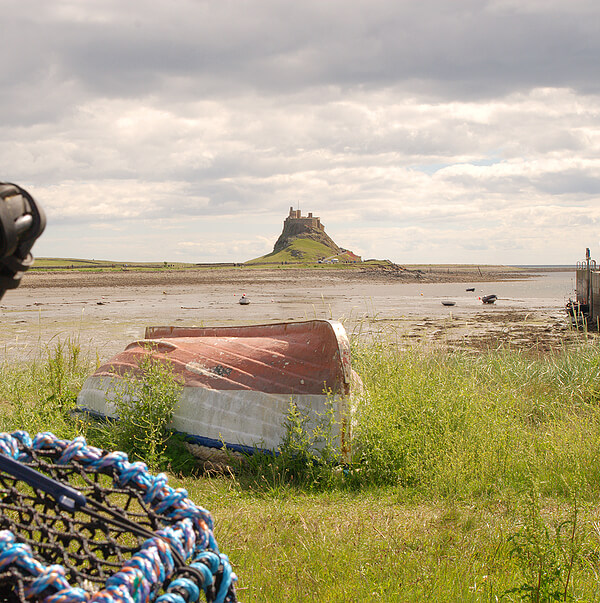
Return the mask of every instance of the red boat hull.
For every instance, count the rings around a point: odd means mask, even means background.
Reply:
[[[118,381],[126,376],[139,376],[139,362],[148,354],[170,366],[184,386],[173,424],[175,428],[193,436],[202,444],[221,447],[224,442],[233,448],[277,448],[284,434],[283,424],[292,402],[316,423],[318,416],[333,409],[339,437],[346,448],[349,437],[349,402],[353,379],[348,338],[341,324],[334,321],[316,320],[312,321],[236,327],[148,327],[144,339],[128,345],[125,350],[100,367],[86,382],[78,398],[79,405],[82,409],[105,415],[115,415],[111,404]]]

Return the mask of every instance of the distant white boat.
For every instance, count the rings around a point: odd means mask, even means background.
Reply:
[[[245,292],[240,299],[239,302],[240,305],[246,305],[250,304],[250,300],[247,298]]]

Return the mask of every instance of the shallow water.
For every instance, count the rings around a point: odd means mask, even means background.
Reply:
[[[425,315],[442,314],[450,312],[459,313],[472,312],[473,309],[482,310],[480,298],[493,293],[498,296],[498,302],[486,308],[521,309],[538,309],[563,308],[569,298],[573,297],[575,288],[575,272],[552,272],[540,274],[532,278],[490,283],[448,283],[402,284],[394,285],[387,290],[375,291],[374,301],[381,299],[386,307],[394,299],[399,310],[408,315]],[[441,301],[453,301],[457,304],[452,307],[444,307]],[[466,291],[467,287],[475,287],[474,293]],[[374,305],[379,309],[379,303]]]
[[[0,347],[6,357],[33,357],[44,347],[59,339],[77,339],[84,348],[96,351],[102,360],[123,349],[126,344],[143,337],[147,325],[226,325],[323,318],[342,320],[350,332],[364,321],[401,324],[404,330],[411,330],[421,320],[453,321],[453,327],[462,321],[462,331],[476,329],[488,319],[505,316],[507,311],[526,311],[543,320],[563,318],[565,302],[574,294],[575,272],[548,272],[528,279],[488,283],[412,283],[344,281],[340,282],[275,281],[259,283],[244,291],[252,303],[246,306],[238,305],[241,291],[227,282],[192,288],[181,286],[164,291],[154,286],[145,286],[111,289],[99,287],[81,288],[18,289],[7,293],[1,302]],[[479,297],[494,293],[500,298],[494,305],[483,305]],[[442,300],[455,301],[455,307],[442,306]],[[467,292],[466,287],[475,287],[475,292]]]

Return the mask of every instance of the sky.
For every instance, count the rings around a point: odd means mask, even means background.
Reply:
[[[337,244],[367,258],[389,259],[398,263],[533,264],[571,264],[584,258],[586,246],[600,260],[600,2],[592,0],[126,0],[3,0],[0,64],[0,180],[16,182],[28,190],[47,213],[48,226],[32,251],[37,256],[139,261],[240,262],[271,252],[290,207],[315,214]]]

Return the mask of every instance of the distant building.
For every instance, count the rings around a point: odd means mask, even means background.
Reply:
[[[293,207],[290,207],[289,215],[284,222],[284,229],[287,223],[296,225],[296,224],[314,228],[324,231],[324,226],[320,222],[320,218],[312,216],[314,215],[310,211],[306,217],[301,215],[301,210],[294,210]]]

